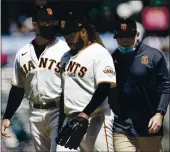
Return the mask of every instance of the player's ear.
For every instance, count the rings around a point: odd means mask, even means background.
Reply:
[[[84,27],[80,32],[82,38],[85,39],[88,35],[87,36],[87,31]]]

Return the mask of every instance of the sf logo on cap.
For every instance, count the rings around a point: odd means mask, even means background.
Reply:
[[[126,31],[127,27],[127,24],[121,24],[121,29],[122,31]]]
[[[53,12],[51,8],[47,8],[47,11],[50,16],[51,14],[52,16]]]

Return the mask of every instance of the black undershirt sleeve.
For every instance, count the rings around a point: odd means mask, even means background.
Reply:
[[[108,102],[110,107],[114,113],[114,114],[118,114],[116,115],[120,114],[120,108],[118,100],[118,87],[114,87],[110,89],[108,97]]]
[[[111,83],[102,83],[100,84],[99,84],[91,100],[87,106],[86,106],[82,112],[88,115],[89,117],[90,115],[90,114],[94,112],[103,102],[105,100],[109,93]]]
[[[24,96],[24,89],[22,88],[20,88],[16,86],[12,86],[9,94],[7,106],[3,119],[11,119],[11,118],[14,114],[16,110],[17,110],[21,103]],[[44,50],[46,46],[47,45],[43,45],[39,46],[35,41],[34,39],[32,42],[32,43],[34,47],[36,55],[37,55],[37,58],[39,58],[41,54]]]
[[[14,86],[12,86],[10,90],[9,97],[8,96],[8,101],[5,113],[3,117],[3,119],[8,119],[10,120],[20,105],[24,96],[24,90],[25,89]]]
[[[62,92],[60,97],[60,101],[59,114],[59,118],[58,131],[60,131],[60,129],[61,129],[65,118],[64,109],[64,93]]]

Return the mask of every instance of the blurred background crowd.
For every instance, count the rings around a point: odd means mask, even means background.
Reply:
[[[59,0],[1,0],[1,60],[2,73],[1,76],[2,81],[1,82],[1,115],[3,116],[6,107],[8,95],[10,87],[10,82],[12,74],[12,67],[14,58],[17,51],[23,46],[31,41],[34,37],[34,29],[32,25],[32,17],[37,5],[39,5],[47,3],[57,9],[62,13],[62,9],[66,9],[73,6],[77,9],[77,13],[81,9],[88,9],[93,22],[97,29],[107,49],[112,53],[117,48],[117,44],[113,37],[114,24],[118,17],[130,18],[137,21],[137,27],[140,34],[140,39],[146,44],[155,48],[156,48],[162,52],[166,58],[168,69],[170,64],[169,59],[170,53],[169,40],[170,36],[169,29],[169,13],[170,0],[61,0],[66,2],[63,6]],[[1,148],[2,152],[13,151],[30,152],[34,151],[31,140],[29,128],[29,123],[28,119],[29,111],[28,101],[24,99],[19,109],[12,119],[12,125],[8,130],[12,136],[11,138],[7,139],[2,138]],[[165,151],[170,151],[169,146],[169,110],[165,118],[165,123],[164,127],[165,133],[163,141],[164,141],[164,147]],[[58,37],[62,39],[64,37]]]

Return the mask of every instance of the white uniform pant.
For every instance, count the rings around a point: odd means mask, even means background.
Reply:
[[[58,130],[59,114],[59,108],[49,109],[34,109],[30,108],[30,119],[29,117],[30,123],[31,132],[33,143],[37,152],[56,152],[56,142],[55,140],[58,134]]]
[[[90,151],[107,152],[113,152],[114,150],[113,145],[113,141],[112,132],[114,116],[113,117],[113,112],[112,112],[109,107],[108,109],[105,109],[105,111],[96,116],[91,117],[89,120],[89,126],[87,132],[82,140],[81,144],[80,145],[80,150],[79,149],[76,151]],[[57,147],[57,151],[75,151],[77,150],[70,150],[67,148],[58,145]],[[64,125],[69,121],[73,119],[74,116],[67,116],[65,120],[64,121]]]

